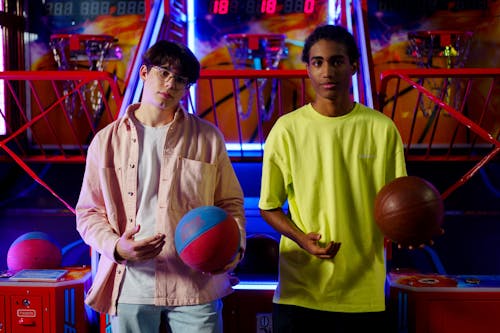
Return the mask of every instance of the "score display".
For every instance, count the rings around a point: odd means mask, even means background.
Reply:
[[[216,15],[244,14],[245,15],[269,15],[282,14],[299,13],[310,14],[314,12],[316,0],[238,0],[211,0],[209,4],[209,13]]]
[[[103,15],[113,15],[117,16],[139,14],[145,14],[145,1],[126,0],[116,1],[111,0],[107,1],[98,0],[86,1],[73,0],[67,1],[61,1],[47,0],[45,3],[46,12],[48,16],[65,16],[78,18],[80,19],[91,18]]]

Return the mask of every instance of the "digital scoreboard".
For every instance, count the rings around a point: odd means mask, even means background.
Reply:
[[[280,15],[294,13],[299,13],[310,14],[314,12],[316,8],[316,0],[246,0],[211,0],[209,2],[208,13],[216,15]]]
[[[80,21],[99,16],[108,15],[121,16],[126,15],[145,14],[145,1],[128,0],[109,0],[105,1],[101,0],[83,1],[75,0],[61,1],[45,0],[45,11],[48,16],[55,17],[70,17],[75,21]]]

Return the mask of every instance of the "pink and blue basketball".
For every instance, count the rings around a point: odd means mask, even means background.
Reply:
[[[47,233],[35,231],[26,233],[18,237],[10,246],[7,253],[7,266],[9,270],[16,271],[24,269],[51,269],[60,267],[62,260],[62,252],[60,246]]]
[[[239,250],[240,244],[240,232],[236,220],[224,210],[215,206],[201,206],[190,211],[183,216],[176,227],[175,236],[175,246],[178,254],[185,264],[196,270],[208,273],[220,272],[225,266],[233,261]]]

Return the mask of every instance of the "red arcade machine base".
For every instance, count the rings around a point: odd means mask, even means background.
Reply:
[[[0,333],[67,333],[71,332],[78,333],[86,333],[88,329],[88,323],[84,303],[84,295],[90,285],[91,277],[90,268],[65,268],[69,271],[60,281],[54,282],[26,281],[14,281],[8,278],[0,278]]]
[[[390,276],[390,307],[393,318],[397,323],[397,333],[451,333],[462,332],[489,333],[497,331],[500,324],[500,276],[454,276],[414,274],[392,274]]]

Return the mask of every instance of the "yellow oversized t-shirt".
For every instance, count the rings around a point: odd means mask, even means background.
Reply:
[[[382,113],[359,104],[348,114],[338,117],[326,117],[317,112],[309,104],[279,118],[265,142],[261,193],[259,208],[266,210],[281,207],[287,199],[293,222],[305,233],[317,232],[322,235],[322,242],[342,242],[340,250],[334,259],[319,259],[309,254],[288,238],[282,237],[280,243],[280,268],[279,281],[274,298],[275,303],[290,304],[326,311],[353,312],[383,311],[385,307],[384,286],[386,278],[383,236],[374,221],[373,206],[376,194],[384,184],[397,177],[406,175],[403,145],[395,124]]]

